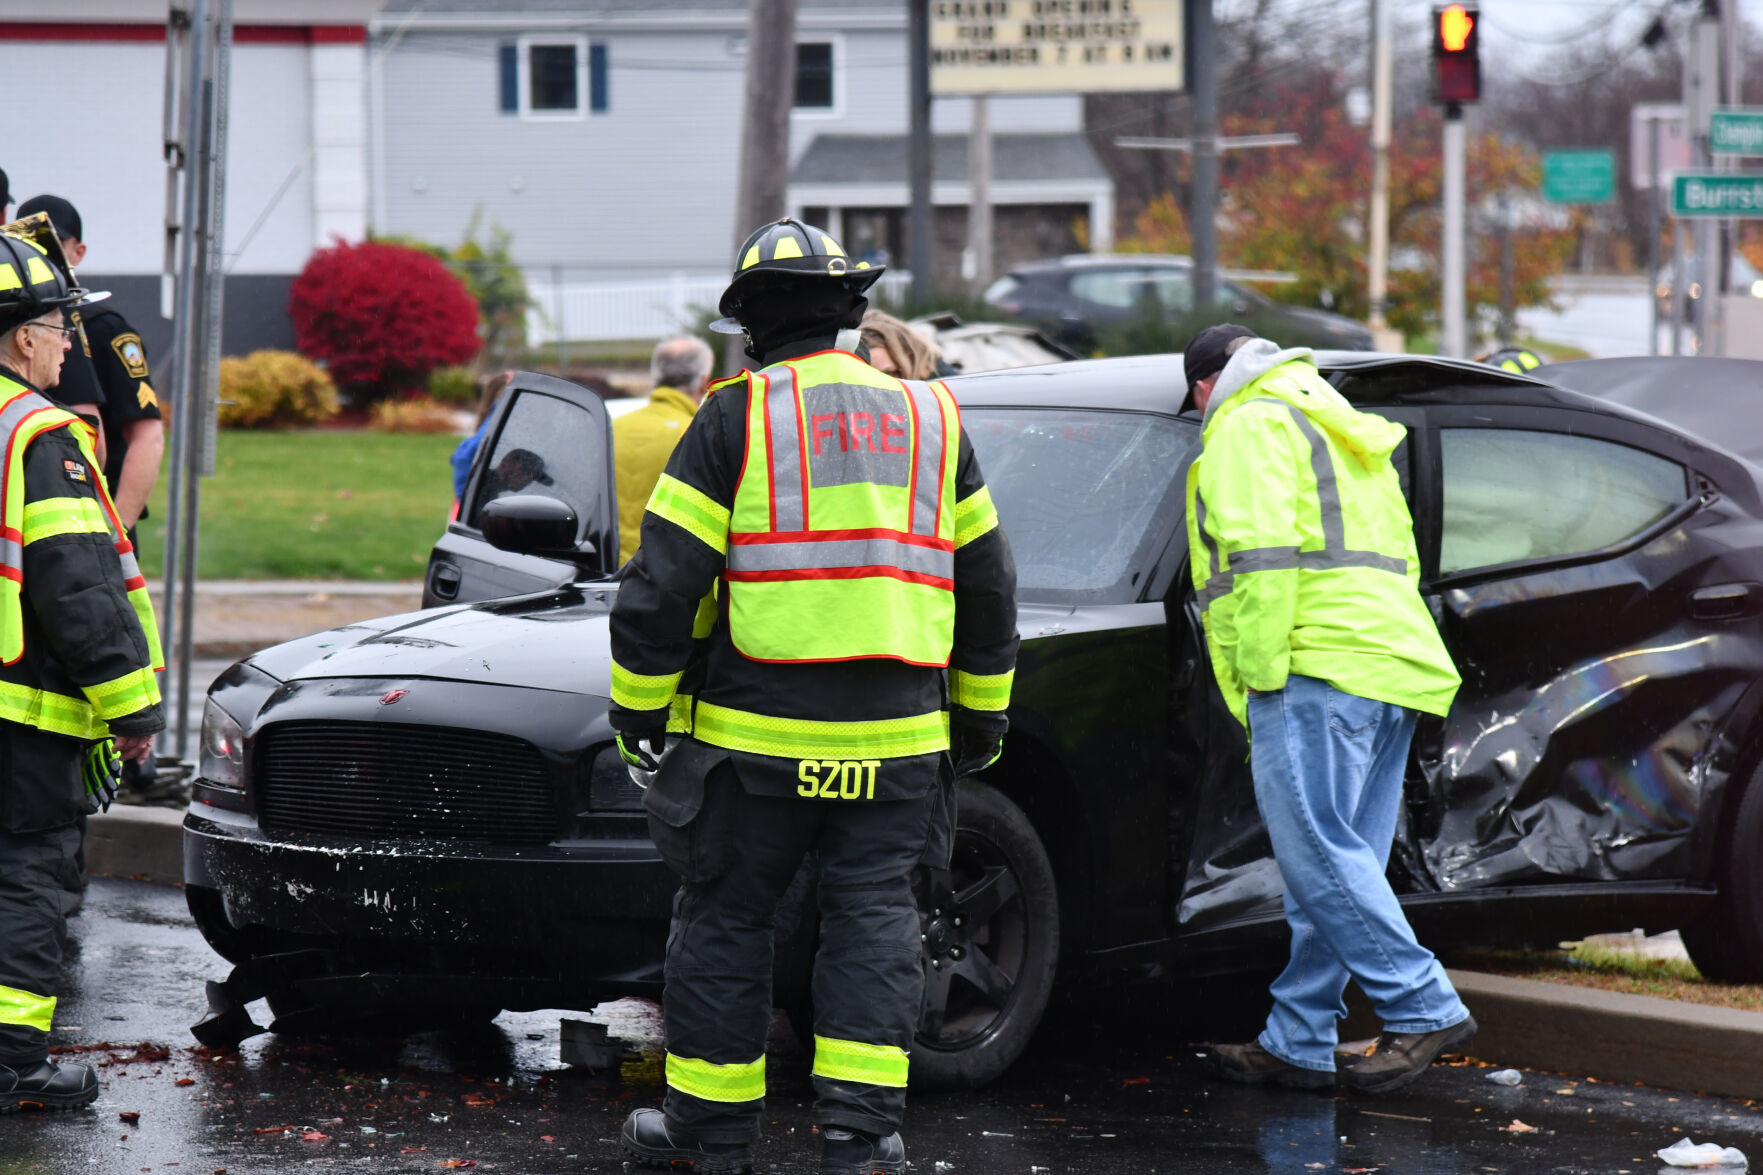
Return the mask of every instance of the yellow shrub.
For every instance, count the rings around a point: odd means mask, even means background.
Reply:
[[[407,433],[445,433],[457,431],[457,410],[425,397],[407,399],[388,399],[375,404],[370,411],[369,426],[380,431]]]
[[[262,349],[242,358],[226,358],[221,361],[219,388],[219,423],[224,427],[271,429],[320,423],[336,416],[340,410],[335,384],[323,369],[295,352]]]

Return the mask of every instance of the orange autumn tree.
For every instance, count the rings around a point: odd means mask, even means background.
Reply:
[[[1304,140],[1300,146],[1246,151],[1224,155],[1218,228],[1221,262],[1232,268],[1290,271],[1297,280],[1264,287],[1275,300],[1305,306],[1326,306],[1360,320],[1368,318],[1366,221],[1372,158],[1366,132],[1348,124],[1336,100],[1295,92],[1265,104],[1271,109],[1305,114],[1232,115],[1222,122],[1223,135],[1276,133],[1299,121]],[[1431,108],[1404,119],[1390,152],[1391,256],[1389,321],[1406,334],[1423,334],[1436,320],[1439,292],[1442,119]],[[1534,193],[1540,185],[1540,163],[1534,151],[1487,133],[1470,142],[1467,174],[1467,205],[1472,210],[1466,296],[1472,315],[1498,311],[1500,245],[1494,232],[1478,233],[1474,210],[1497,192]],[[1547,278],[1563,269],[1574,243],[1571,230],[1525,228],[1514,233],[1514,293],[1519,307],[1548,302]],[[1121,250],[1185,254],[1191,242],[1187,221],[1172,195],[1166,194],[1145,207]]]

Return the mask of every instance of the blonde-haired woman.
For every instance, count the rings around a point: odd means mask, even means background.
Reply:
[[[871,309],[864,313],[859,329],[862,340],[869,350],[869,363],[879,371],[902,379],[927,380],[937,376],[939,349],[905,322],[882,311]]]

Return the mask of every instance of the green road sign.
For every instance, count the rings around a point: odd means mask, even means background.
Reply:
[[[1710,127],[1710,151],[1714,154],[1737,155],[1763,155],[1763,109],[1726,108],[1712,112]]]
[[[1672,183],[1670,215],[1676,218],[1763,218],[1763,175],[1690,173],[1674,175]]]
[[[1543,171],[1543,195],[1546,202],[1557,204],[1607,204],[1615,200],[1615,153],[1608,149],[1569,149],[1544,152],[1542,157]]]

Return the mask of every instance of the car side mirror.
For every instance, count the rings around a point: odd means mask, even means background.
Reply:
[[[493,547],[515,553],[574,560],[594,557],[597,552],[593,542],[576,542],[579,520],[574,510],[559,499],[537,494],[516,494],[493,500],[482,507],[478,517],[484,537]]]

